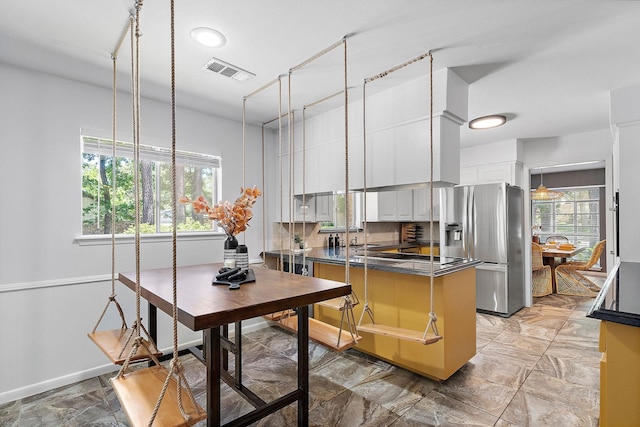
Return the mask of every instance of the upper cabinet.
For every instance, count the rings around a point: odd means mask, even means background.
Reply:
[[[459,184],[460,170],[460,125],[467,121],[468,85],[450,69],[443,69],[434,73],[433,124],[430,119],[429,76],[423,76],[388,89],[372,91],[366,99],[366,118],[363,100],[349,103],[348,129],[345,125],[344,105],[316,115],[306,115],[304,128],[299,118],[294,125],[293,163],[289,157],[289,146],[283,151],[283,163],[286,168],[293,167],[294,192],[297,196],[303,193],[313,194],[345,190],[347,186],[345,176],[348,172],[348,190],[374,189],[402,185],[422,185],[431,181],[448,185]],[[364,173],[366,167],[366,183]]]
[[[417,202],[424,201],[424,190],[402,190],[398,191],[367,192],[367,211],[366,220],[369,222],[399,222],[422,221],[428,221],[428,215],[419,209],[420,215],[416,216],[416,197],[420,198]],[[420,194],[415,192],[420,191]]]
[[[417,189],[413,190],[413,220],[423,222],[430,221],[431,217],[430,213],[431,211],[431,199],[430,197],[431,191],[428,187],[423,189]],[[437,188],[433,188],[433,221],[439,221],[440,214],[440,192]]]
[[[484,165],[460,168],[460,184],[465,185],[493,183],[500,183],[505,182],[513,186],[517,186],[523,188],[523,166],[520,162],[515,161]]]

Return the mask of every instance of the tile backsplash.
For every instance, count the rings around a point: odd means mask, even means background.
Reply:
[[[320,232],[320,223],[306,223],[303,229],[303,223],[298,223],[292,224],[292,230],[290,232],[288,223],[273,223],[273,249],[288,248],[290,240],[292,240],[295,235],[299,235],[306,243],[308,247],[328,247],[328,238],[330,233]],[[367,243],[383,243],[396,242],[400,243],[401,231],[401,223],[387,222],[373,222],[367,224]],[[358,243],[364,243],[364,231],[356,232],[349,232],[349,239],[357,238]],[[429,223],[419,223],[426,232],[426,237],[428,238]],[[438,238],[437,227],[434,231],[434,241]],[[345,239],[345,233],[339,233],[341,239]],[[341,242],[345,244],[348,242]]]

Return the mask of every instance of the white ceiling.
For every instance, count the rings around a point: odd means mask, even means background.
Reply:
[[[612,89],[640,83],[640,1],[512,0],[320,0],[246,0],[240,1],[176,0],[176,68],[177,104],[241,121],[243,98],[347,35],[349,86],[360,88],[364,79],[432,50],[435,70],[449,67],[469,83],[469,118],[495,113],[507,114],[511,121],[494,130],[474,131],[462,127],[461,145],[468,146],[506,140],[559,136],[608,128],[608,92]],[[0,61],[106,87],[111,87],[111,55],[134,7],[131,0],[16,0],[3,2],[0,18]],[[163,100],[170,100],[170,1],[146,1],[141,10],[141,71],[143,96]],[[203,65],[214,56],[258,75],[243,83],[202,70]],[[222,48],[201,48],[189,40],[190,29],[206,25],[225,33],[228,43]],[[324,82],[342,83],[342,48],[327,55],[326,63],[313,64]],[[118,55],[119,88],[129,91],[129,38]],[[269,106],[273,114],[254,108],[248,100],[248,121],[263,122],[278,113],[276,100]],[[293,87],[293,93],[303,93],[304,87]]]

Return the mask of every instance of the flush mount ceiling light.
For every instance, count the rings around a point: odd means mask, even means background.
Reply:
[[[488,115],[490,116],[485,116],[474,119],[469,122],[469,128],[474,129],[488,129],[497,127],[502,125],[506,123],[506,116],[502,115]]]
[[[226,43],[226,39],[224,35],[218,31],[211,28],[205,27],[199,27],[191,31],[191,38],[197,43],[203,46],[208,47],[223,47]]]

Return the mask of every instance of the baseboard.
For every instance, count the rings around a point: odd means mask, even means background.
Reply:
[[[106,374],[112,372],[117,372],[121,366],[110,364],[106,364],[100,366],[51,379],[19,388],[0,393],[0,405],[21,399],[58,388]],[[256,318],[250,323],[243,325],[242,330],[243,334],[258,330],[267,327],[268,323],[264,320],[260,318]],[[181,350],[202,344],[201,340],[193,340],[193,341],[183,344],[178,348]],[[160,350],[165,354],[173,352],[173,348],[169,347]],[[230,328],[231,333],[234,328]]]

